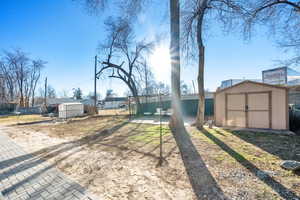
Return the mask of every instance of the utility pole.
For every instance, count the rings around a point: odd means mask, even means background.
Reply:
[[[96,93],[97,89],[96,91],[97,77],[97,54],[95,57],[95,69],[94,84],[94,107],[96,113],[97,111],[97,94]]]
[[[44,99],[44,103],[46,107],[47,104],[47,76],[45,79],[45,88]]]

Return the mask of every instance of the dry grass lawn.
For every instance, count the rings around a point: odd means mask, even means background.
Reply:
[[[14,140],[29,151],[51,162],[55,162],[57,167],[84,186],[104,199],[196,199],[190,180],[194,177],[189,177],[187,170],[193,170],[183,164],[180,152],[172,135],[167,127],[163,126],[163,153],[165,161],[163,167],[157,167],[159,156],[159,127],[155,125],[137,124],[129,123],[125,117],[94,117],[65,123],[50,123],[25,125],[7,129]],[[230,199],[259,199],[263,200],[280,199],[292,199],[300,196],[300,180],[298,175],[280,168],[280,161],[288,159],[300,160],[300,138],[296,136],[287,136],[264,133],[236,132],[220,129],[207,129],[201,132],[189,126],[188,130],[193,145],[206,165],[207,169],[224,195]],[[192,162],[198,162],[197,158]]]
[[[119,115],[117,116],[124,115],[129,115],[129,110],[123,109],[105,109],[101,110],[98,110],[98,114],[104,116]]]
[[[0,125],[15,125],[19,123],[28,123],[33,122],[46,121],[51,119],[48,117],[44,117],[40,115],[34,114],[30,115],[24,115],[16,116],[18,115],[6,116],[0,116]]]

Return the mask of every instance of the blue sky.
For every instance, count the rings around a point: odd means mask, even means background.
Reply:
[[[103,23],[106,13],[102,17],[92,16],[88,15],[80,5],[70,0],[1,0],[0,25],[0,51],[9,50],[13,48],[19,48],[28,53],[30,57],[43,59],[48,62],[46,67],[43,72],[43,75],[48,77],[48,81],[56,90],[59,96],[63,90],[70,91],[74,88],[80,87],[86,95],[93,90],[93,77],[94,57],[97,52],[96,49],[99,42],[105,38],[105,34],[103,28]],[[262,70],[274,67],[274,60],[280,59],[284,59],[286,56],[281,49],[277,48],[273,40],[264,35],[263,31],[255,35],[250,42],[244,42],[238,34],[233,34],[225,36],[221,34],[218,28],[218,24],[213,24],[210,33],[211,36],[206,39],[205,87],[213,91],[220,85],[221,80],[233,78],[260,78]],[[165,6],[158,5],[150,12],[139,17],[137,28],[137,36],[141,38],[153,38],[163,30],[165,38],[161,45],[164,49],[168,49],[168,20],[163,21],[166,12],[161,9]],[[128,89],[122,83],[114,79],[112,80],[101,80],[97,85],[100,93],[104,95],[106,90],[111,88],[121,96]],[[188,85],[192,86],[192,80],[196,80],[197,76],[197,65],[183,66],[182,78]],[[166,70],[154,69],[155,75],[160,78],[169,76]],[[163,81],[167,82],[166,78]]]

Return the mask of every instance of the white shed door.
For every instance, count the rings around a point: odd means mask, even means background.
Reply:
[[[226,100],[227,104],[227,108],[226,113],[227,117],[227,126],[241,127],[245,127],[246,125],[246,114],[245,110],[246,106],[246,94],[242,93],[244,94],[227,94]]]
[[[236,127],[259,128],[272,128],[271,111],[271,93],[267,91],[265,92],[260,92],[232,93],[226,94],[226,125]]]
[[[265,92],[267,93],[254,93],[248,94],[248,127],[251,128],[271,128],[271,126],[270,121],[271,123],[270,114],[270,105],[271,101],[269,93]]]

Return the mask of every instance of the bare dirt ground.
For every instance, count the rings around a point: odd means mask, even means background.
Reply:
[[[165,161],[162,167],[157,166],[159,158],[159,127],[155,125],[137,124],[129,123],[125,117],[93,117],[66,123],[48,123],[13,126],[6,127],[11,137],[28,151],[51,162],[55,163],[57,167],[84,186],[104,199],[197,199],[201,190],[200,186],[208,180],[228,199],[297,199],[300,195],[300,178],[297,174],[283,170],[279,165],[282,160],[290,159],[299,160],[300,148],[300,138],[296,136],[286,136],[263,133],[236,132],[220,129],[207,129],[201,132],[191,127],[187,128],[191,141],[189,146],[179,145],[180,151],[167,126],[163,126],[163,153]],[[182,157],[180,153],[184,149],[194,149]],[[204,163],[200,170],[196,168],[200,162]]]
[[[100,109],[98,110],[98,114],[102,116],[114,116],[112,115],[118,116],[123,115],[127,115],[131,114],[129,112],[129,110],[120,108],[116,109]]]

